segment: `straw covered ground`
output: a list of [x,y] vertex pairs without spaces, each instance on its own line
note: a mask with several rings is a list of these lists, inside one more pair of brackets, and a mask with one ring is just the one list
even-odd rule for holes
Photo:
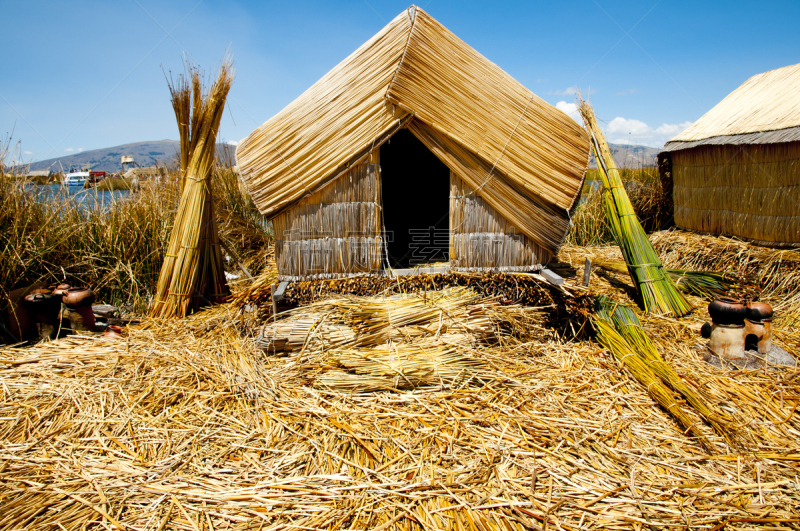
[[[472,286],[454,285],[449,288],[384,298],[350,293],[316,301],[267,326],[318,312],[317,325],[349,327],[355,335],[331,350],[320,335],[287,352],[267,355],[257,347],[264,315],[249,303],[230,303],[177,321],[146,319],[120,340],[75,336],[22,349],[0,349],[0,529],[460,529],[481,531],[491,529],[797,529],[800,521],[800,414],[800,370],[725,371],[704,363],[697,349],[699,325],[707,318],[701,298],[689,297],[701,310],[681,320],[640,315],[647,332],[676,373],[704,394],[712,406],[738,421],[732,444],[697,417],[696,427],[711,443],[710,451],[682,433],[675,422],[607,351],[589,339],[566,342],[547,321],[548,308],[517,305]],[[602,292],[629,304],[630,278],[596,268],[588,293],[571,283],[554,299]],[[413,369],[425,368],[428,378],[373,390],[340,383],[345,378],[383,373],[412,374]],[[614,258],[612,248],[576,248],[562,250],[563,272],[581,268],[585,256]],[[682,233],[667,233],[656,243],[668,267],[675,267],[665,249],[700,245],[694,239],[681,243]],[[783,328],[778,314],[776,342],[793,353],[800,351],[797,337]],[[388,342],[395,352],[351,340],[367,333]],[[271,279],[267,274],[250,290],[238,289],[249,298]]]

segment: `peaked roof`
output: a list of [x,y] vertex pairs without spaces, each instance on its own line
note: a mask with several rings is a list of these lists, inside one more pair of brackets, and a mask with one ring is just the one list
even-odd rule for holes
[[670,149],[692,147],[684,144],[672,145],[673,142],[692,142],[692,145],[725,143],[729,144],[774,142],[800,140],[800,130],[790,131],[785,130],[800,127],[800,63],[773,70],[753,76],[735,90],[683,132],[671,139],[667,145]]
[[[526,234],[534,230],[521,227],[530,212],[514,213],[502,208],[502,195],[512,189],[548,215],[567,219],[566,212],[578,196],[588,159],[589,143],[586,131],[564,113],[545,102],[454,35],[421,9],[411,6],[296,99],[239,143],[236,151],[237,163],[253,200],[263,214],[274,215],[335,178],[400,128],[417,122],[417,137],[422,127],[439,144],[457,148],[478,160],[487,171],[468,180],[493,207],[513,215],[509,218]],[[456,162],[443,160],[457,174],[463,173]]]

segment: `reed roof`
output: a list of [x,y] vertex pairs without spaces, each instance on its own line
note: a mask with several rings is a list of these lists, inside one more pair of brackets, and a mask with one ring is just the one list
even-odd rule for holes
[[665,150],[672,151],[702,144],[728,144],[784,142],[800,140],[800,63],[773,70],[753,76],[735,90],[688,128],[667,143]]
[[[413,6],[402,13],[294,101],[239,143],[236,154],[241,174],[256,205],[263,214],[274,215],[334,179],[395,132],[413,121],[424,125],[431,134],[475,158],[485,170],[477,184],[473,175],[469,180],[492,206],[505,213],[511,200],[502,194],[522,195],[530,202],[565,213],[578,196],[588,159],[589,143],[585,130],[564,113],[551,106],[455,36],[421,9]],[[464,169],[444,162],[461,177]],[[505,186],[490,185],[495,179],[505,181]],[[486,193],[480,185],[486,183],[486,189],[502,191]],[[525,211],[515,216],[521,222]]]

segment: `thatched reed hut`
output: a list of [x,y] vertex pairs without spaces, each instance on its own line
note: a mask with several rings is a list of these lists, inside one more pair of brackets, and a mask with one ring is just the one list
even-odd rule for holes
[[294,101],[239,143],[235,156],[243,179],[258,209],[272,220],[276,237],[276,260],[281,279],[333,278],[431,262],[447,262],[456,270],[531,270],[552,260],[569,228],[569,213],[579,195],[588,161],[589,143],[586,131],[565,114],[546,103],[451,33],[423,10],[411,6]]
[[662,168],[671,172],[675,223],[682,228],[708,233],[734,236],[767,245],[792,246],[800,244],[800,63],[753,76],[683,132],[668,142],[660,155]]

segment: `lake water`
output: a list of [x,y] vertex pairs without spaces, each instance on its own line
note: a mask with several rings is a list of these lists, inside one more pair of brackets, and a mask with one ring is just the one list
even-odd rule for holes
[[109,206],[122,199],[127,198],[130,192],[126,190],[108,191],[98,191],[93,188],[86,189],[81,186],[66,186],[59,184],[40,185],[28,184],[24,187],[29,192],[42,201],[60,200],[64,201],[71,200],[77,201],[89,208],[102,208]]

